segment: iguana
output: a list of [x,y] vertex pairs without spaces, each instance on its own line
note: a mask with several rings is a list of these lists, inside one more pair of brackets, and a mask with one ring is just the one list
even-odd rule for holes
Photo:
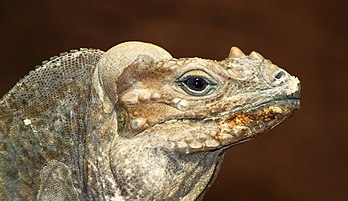
[[247,55],[235,46],[231,48],[228,58],[219,61],[197,58],[185,58],[175,59],[165,50],[155,45],[141,42],[124,42],[105,52],[95,49],[82,49],[64,53],[45,62],[22,79],[0,100],[0,200],[178,200],[201,200],[217,174],[227,148],[247,141],[276,126],[291,115],[294,111],[299,109],[300,81],[254,51]]

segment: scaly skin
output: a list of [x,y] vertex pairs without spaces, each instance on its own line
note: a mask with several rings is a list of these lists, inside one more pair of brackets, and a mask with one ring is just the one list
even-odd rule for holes
[[[155,45],[138,42],[127,42],[115,46],[105,53],[94,50],[84,50],[55,58],[42,66],[18,83],[0,102],[1,119],[0,140],[6,145],[1,147],[1,178],[0,195],[4,200],[12,198],[35,200],[130,200],[201,200],[206,190],[216,177],[226,149],[251,139],[281,123],[299,108],[300,88],[298,79],[292,76],[255,52],[247,56],[236,47],[232,47],[228,58],[222,61],[216,61],[198,58],[187,58],[175,59],[166,51]],[[52,72],[53,67],[60,68],[72,68],[66,77],[50,76],[41,86],[35,86],[35,82],[27,84],[25,79],[32,80],[37,76],[45,76],[45,71]],[[31,99],[27,103],[25,97],[25,91],[29,93]],[[56,84],[55,79],[63,79],[64,83]],[[54,101],[43,95],[54,96]],[[54,148],[46,145],[53,142]],[[51,86],[50,90],[44,87]]]

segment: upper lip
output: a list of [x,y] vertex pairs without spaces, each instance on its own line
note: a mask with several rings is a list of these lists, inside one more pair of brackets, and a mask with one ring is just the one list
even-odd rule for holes
[[260,103],[256,105],[251,105],[249,104],[235,110],[232,110],[228,111],[218,114],[216,118],[218,118],[226,115],[229,114],[237,113],[242,112],[249,109],[256,110],[273,102],[283,102],[290,101],[295,105],[299,105],[299,102],[300,100],[296,93],[296,95],[290,94],[292,95],[286,96],[283,98],[269,99]]

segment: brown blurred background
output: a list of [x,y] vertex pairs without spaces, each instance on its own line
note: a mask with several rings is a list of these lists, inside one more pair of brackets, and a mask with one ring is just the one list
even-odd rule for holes
[[235,1],[222,0],[136,1],[132,0],[124,1],[76,1],[62,0],[58,1],[40,0],[34,1],[0,0],[0,77],[1,81],[0,94],[4,94],[22,77],[42,61],[70,49],[82,47],[92,47],[106,50],[122,41],[137,40],[151,42],[161,46],[167,50],[175,57],[189,57],[196,56],[204,58],[222,59],[226,57],[231,45],[237,45],[247,53],[255,49],[292,74],[300,78],[302,86],[302,108],[294,117],[271,132],[253,141],[230,149],[227,154],[218,178],[205,197],[206,201],[220,200],[257,201],[288,201],[328,200],[339,201],[348,200],[348,119],[347,84],[348,12],[347,5],[335,0],[327,1],[310,0],[298,1],[291,0]]

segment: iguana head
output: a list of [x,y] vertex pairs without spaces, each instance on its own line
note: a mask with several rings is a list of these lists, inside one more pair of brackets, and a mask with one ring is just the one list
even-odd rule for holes
[[[299,80],[256,52],[246,55],[236,47],[232,47],[228,56],[225,60],[219,61],[197,58],[188,58],[174,59],[166,51],[161,48],[150,44],[134,42],[132,46],[129,42],[126,46],[119,45],[109,50],[99,62],[99,76],[105,90],[112,101],[117,106],[118,114],[118,132],[122,137],[131,139],[144,138],[153,146],[176,152],[188,153],[207,151],[225,148],[244,142],[274,127],[290,116],[295,110],[299,109],[300,87]],[[118,54],[125,51],[127,56]]]
[[[299,80],[265,59],[254,51],[247,56],[235,46],[231,48],[229,56],[225,60],[219,61],[197,58],[186,58],[176,59],[163,49],[154,45],[140,42],[127,42],[113,47],[102,56],[97,65],[98,77],[96,87],[99,98],[103,102],[104,112],[108,114],[100,127],[104,131],[92,140],[99,141],[107,136],[113,136],[112,141],[102,141],[101,147],[94,147],[88,155],[98,159],[89,161],[88,168],[92,170],[90,175],[105,171],[99,174],[103,183],[113,190],[109,192],[110,197],[117,198],[121,197],[127,200],[195,200],[203,197],[205,191],[217,173],[223,157],[224,149],[248,140],[276,126],[298,109],[300,91]],[[102,118],[99,111],[92,118]],[[91,180],[90,187],[95,183]],[[101,194],[96,190],[95,195]]]

